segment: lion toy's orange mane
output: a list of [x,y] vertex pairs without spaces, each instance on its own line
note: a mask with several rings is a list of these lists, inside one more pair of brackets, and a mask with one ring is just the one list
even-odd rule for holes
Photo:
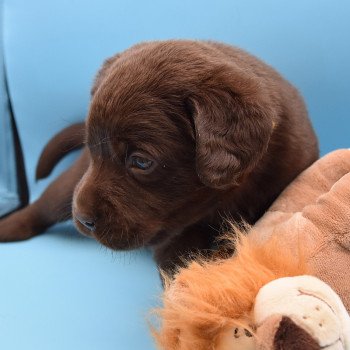
[[238,325],[253,332],[251,320],[251,311],[253,307],[255,298],[260,288],[271,281],[281,277],[302,275],[307,273],[306,265],[287,250],[282,248],[274,238],[261,245],[249,239],[247,235],[236,231],[235,256],[229,259],[207,262],[203,260],[190,263],[188,267],[179,271],[173,282],[166,278],[166,286],[163,298],[163,308],[156,311],[161,323],[160,330],[153,329],[153,334],[160,349],[173,350],[199,350],[218,349],[222,337],[231,329]]

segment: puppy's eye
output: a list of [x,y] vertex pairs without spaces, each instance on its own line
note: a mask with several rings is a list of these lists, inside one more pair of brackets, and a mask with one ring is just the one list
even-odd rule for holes
[[137,168],[141,170],[148,170],[152,167],[153,163],[153,161],[149,159],[137,156],[133,156],[132,158],[131,156],[131,166]]
[[143,154],[137,153],[135,152],[129,156],[126,164],[129,169],[135,173],[144,174],[148,174],[154,170],[156,166],[157,162],[152,159],[151,159]]

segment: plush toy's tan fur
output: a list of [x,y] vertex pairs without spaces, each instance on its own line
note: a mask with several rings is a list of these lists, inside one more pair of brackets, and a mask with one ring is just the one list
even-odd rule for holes
[[271,281],[284,276],[295,276],[307,273],[307,269],[301,258],[296,258],[287,250],[282,248],[275,239],[270,240],[267,244],[259,246],[251,242],[244,234],[240,233],[236,245],[236,254],[234,258],[226,260],[219,260],[215,262],[192,262],[188,269],[183,269],[176,279],[176,283],[167,283],[164,301],[164,308],[157,311],[162,320],[162,330],[153,332],[160,348],[170,350],[201,350],[214,349],[220,338],[227,330],[235,326],[240,325],[250,330],[250,313],[255,298],[260,288]]

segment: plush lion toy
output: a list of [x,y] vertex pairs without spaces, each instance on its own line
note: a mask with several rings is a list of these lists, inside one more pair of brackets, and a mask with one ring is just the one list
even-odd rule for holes
[[320,159],[290,184],[256,225],[245,235],[238,233],[236,241],[236,252],[232,258],[210,262],[193,262],[185,269],[179,271],[174,281],[167,281],[164,296],[164,307],[157,313],[160,317],[160,329],[153,332],[160,350],[277,350],[281,349],[302,350],[324,349],[331,350],[350,350],[350,224],[350,150],[338,150]]

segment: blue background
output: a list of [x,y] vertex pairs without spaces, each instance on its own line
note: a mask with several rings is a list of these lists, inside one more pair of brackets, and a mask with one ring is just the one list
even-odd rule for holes
[[[177,38],[214,39],[237,45],[258,56],[276,68],[300,89],[306,100],[312,121],[319,136],[322,154],[339,147],[349,147],[350,118],[349,114],[350,48],[350,2],[346,0],[296,0],[292,1],[266,0],[171,0],[134,1],[118,0],[5,0],[4,15],[4,53],[6,73],[9,81],[9,91],[25,153],[26,166],[32,199],[38,196],[49,180],[35,184],[33,180],[34,167],[44,143],[59,129],[83,118],[88,108],[89,90],[95,72],[105,58],[142,40]],[[0,245],[0,349],[15,350],[65,349],[70,350],[154,349],[145,321],[146,312],[156,301],[160,290],[158,276],[149,252],[112,253],[91,240],[80,237],[68,224],[51,229],[49,233],[26,242]],[[71,156],[56,169],[54,177],[71,161]]]

